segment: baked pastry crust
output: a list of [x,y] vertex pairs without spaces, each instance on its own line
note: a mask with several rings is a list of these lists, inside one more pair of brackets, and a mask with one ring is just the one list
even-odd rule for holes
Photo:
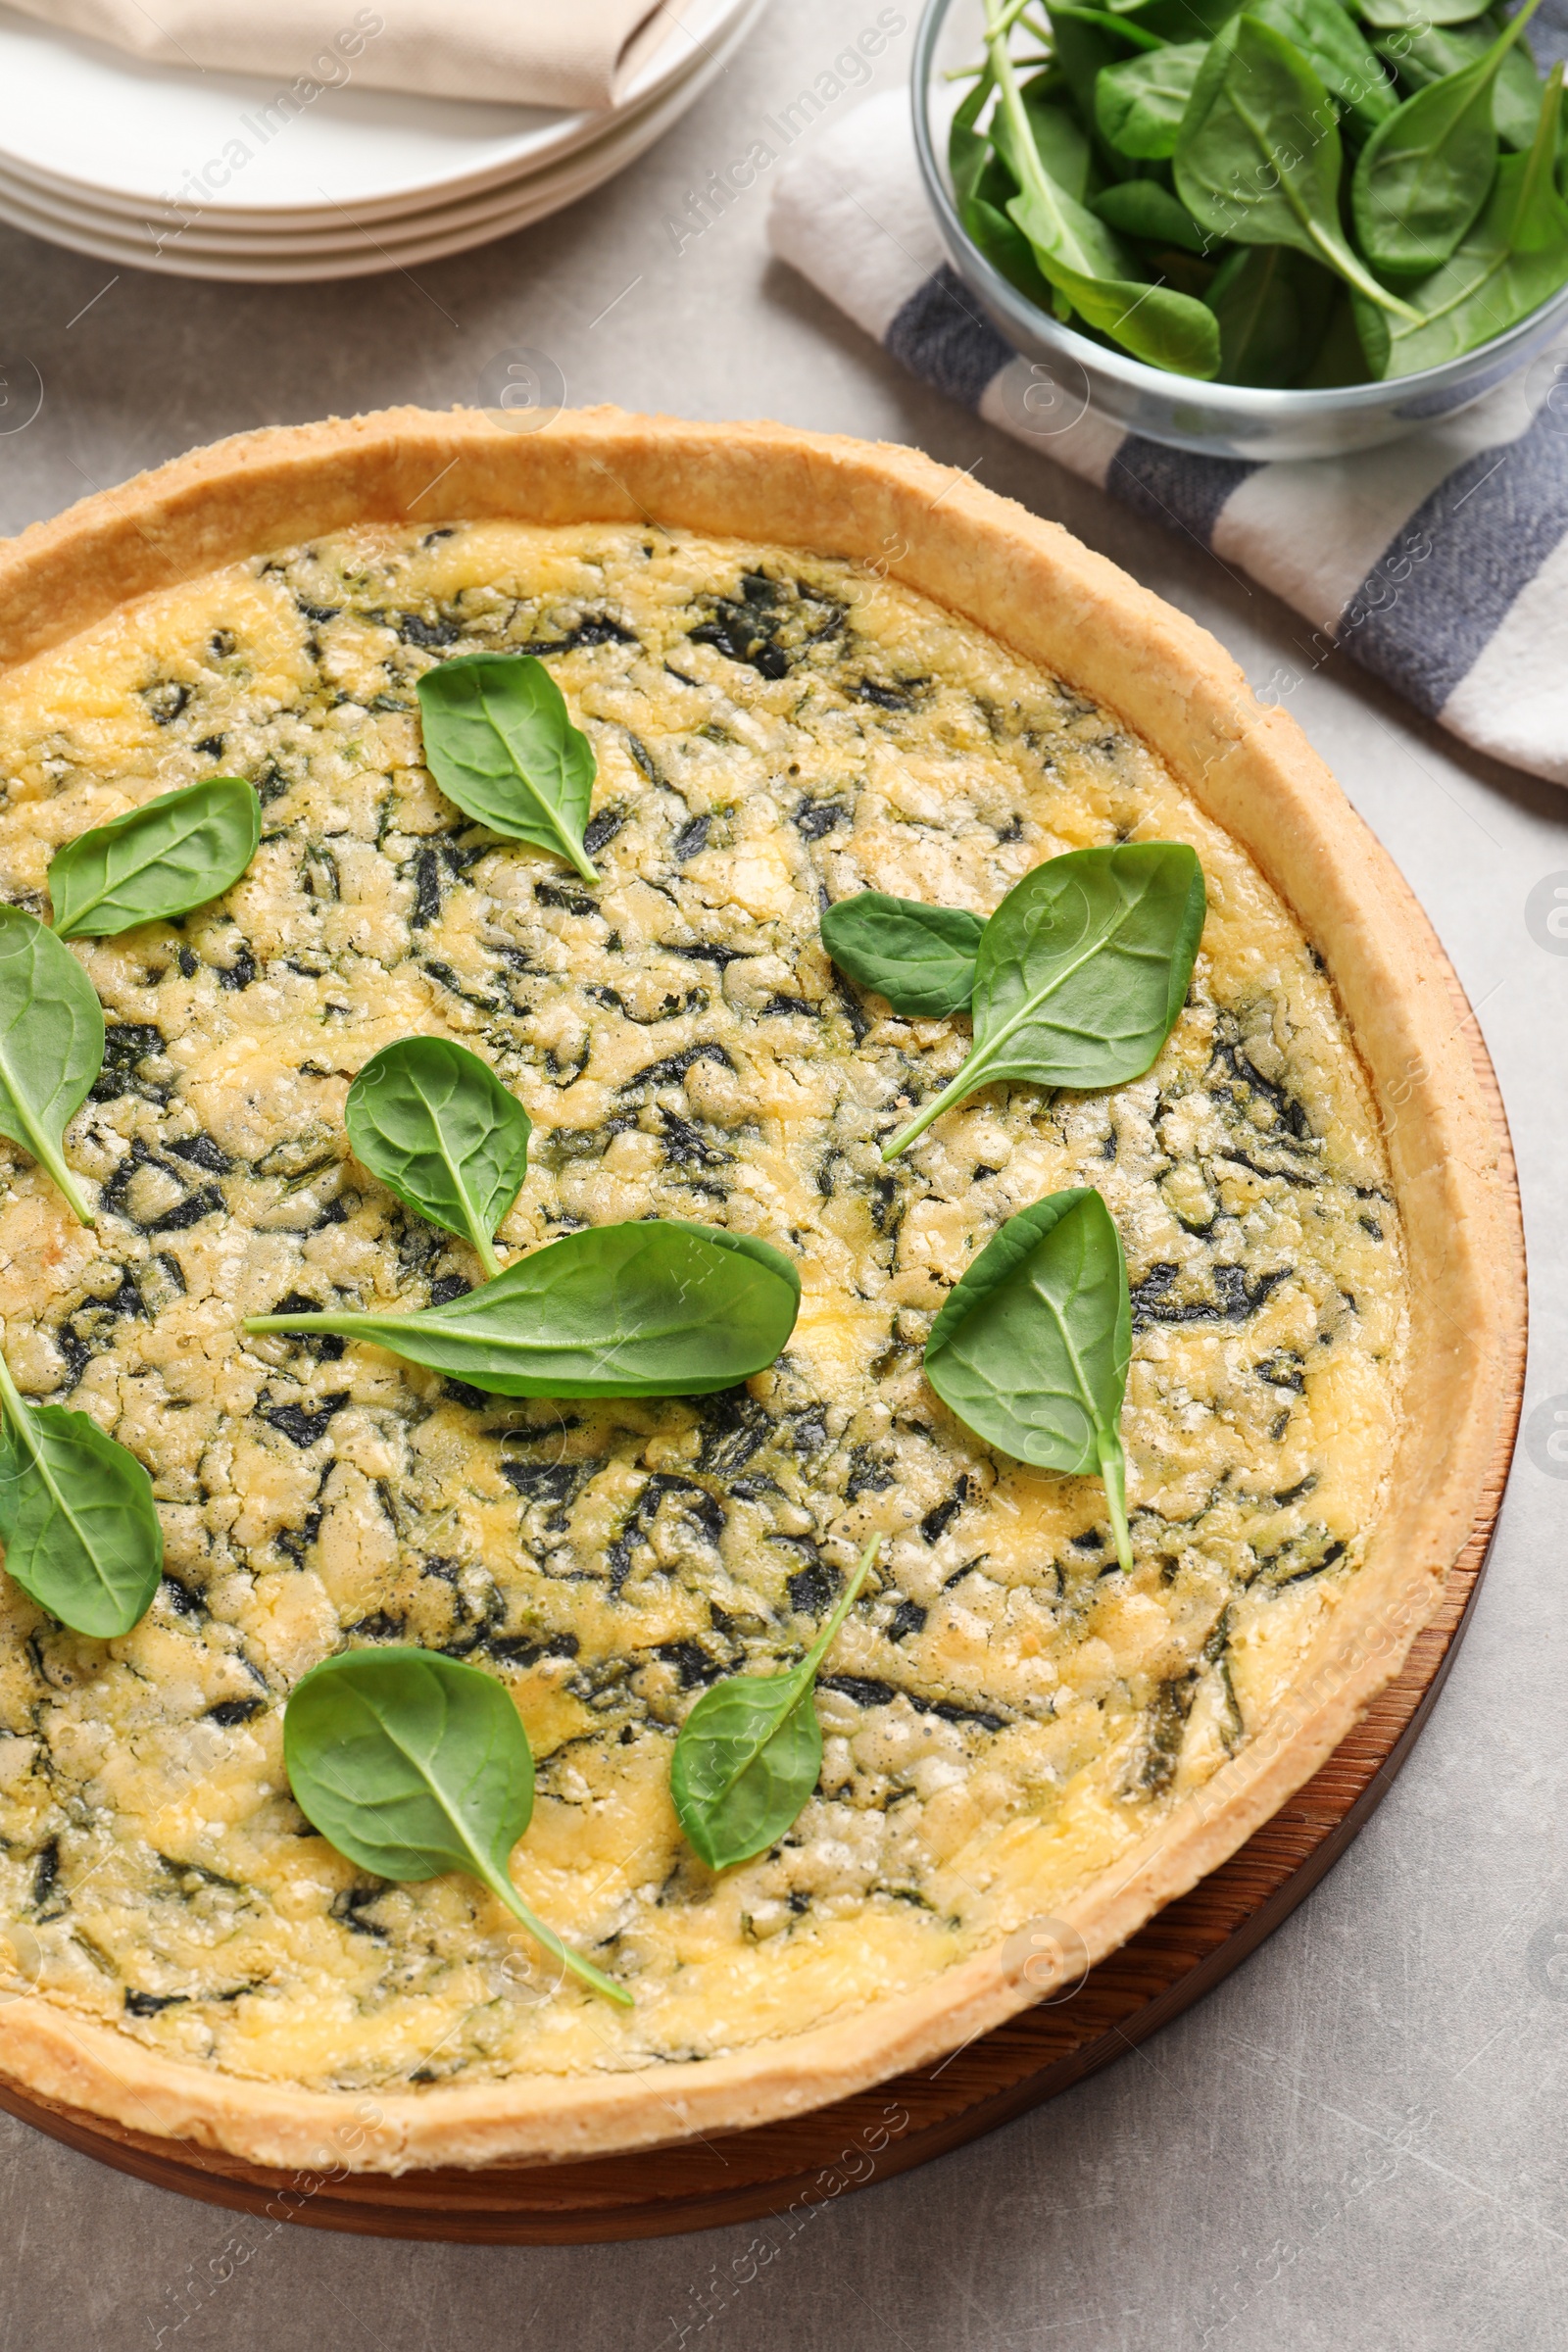
[[[593,410],[518,435],[480,414],[406,412],[244,436],[197,453],[27,531],[0,552],[0,663],[40,654],[128,601],[265,549],[364,522],[513,516],[543,523],[654,520],[705,532],[809,548],[874,564],[1082,689],[1122,718],[1256,861],[1327,963],[1377,1101],[1408,1253],[1411,1320],[1403,1422],[1386,1506],[1361,1566],[1267,1725],[1111,1871],[1084,1886],[1065,1914],[1095,1962],[1232,1852],[1314,1772],[1399,1668],[1470,1531],[1497,1439],[1524,1313],[1523,1272],[1492,1121],[1479,1093],[1444,956],[1403,883],[1288,716],[1259,705],[1237,667],[1207,634],[1059,529],[910,452],[764,424],[707,426]],[[383,2171],[586,2156],[753,2126],[828,2102],[951,2050],[1052,1989],[1023,1930],[921,1987],[782,2042],[645,2075],[470,2083],[366,2098],[262,2083],[174,2062],[32,1992],[0,2008],[0,2072],[43,2099],[272,2167],[339,2165]]]

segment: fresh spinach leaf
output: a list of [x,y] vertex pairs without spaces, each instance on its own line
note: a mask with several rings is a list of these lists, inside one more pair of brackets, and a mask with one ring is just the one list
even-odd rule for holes
[[1366,132],[1395,112],[1399,101],[1394,85],[1365,35],[1339,0],[1249,0],[1248,13],[1291,40],[1313,68],[1331,95]]
[[956,112],[949,135],[949,171],[956,205],[961,217],[967,203],[976,195],[992,152],[990,138],[976,127],[994,87],[989,73],[983,70]]
[[1496,336],[1545,303],[1568,279],[1568,209],[1555,181],[1563,89],[1563,65],[1554,67],[1544,96],[1536,139],[1528,156],[1506,156],[1498,165],[1494,188],[1480,219],[1448,261],[1413,289],[1412,299],[1422,317],[1419,326],[1394,325],[1370,311],[1360,318],[1364,343],[1382,377],[1400,377],[1443,364]]
[[1053,1195],[1008,1219],[955,1287],[933,1324],[925,1354],[925,1373],[933,1388],[968,1429],[1021,1461],[1067,1474],[1102,1476],[1120,1566],[1133,1570],[1125,1505],[1125,1462],[1119,1428],[1131,1348],[1130,1299],[1123,1250],[1115,1224],[1098,1191],[1076,1188]]
[[1096,88],[1099,73],[1135,55],[1150,54],[1152,37],[1118,14],[1058,4],[1049,10],[1054,55],[1082,122],[1087,126],[1095,122]]
[[417,1882],[458,1870],[484,1884],[557,1961],[589,1987],[625,2007],[632,2004],[626,1989],[566,1944],[526,1906],[511,1880],[510,1855],[529,1825],[533,1804],[533,1762],[526,1732],[508,1690],[488,1674],[437,1652],[392,1646],[351,1650],[307,1672],[288,1698],[284,1714],[284,1761],[295,1802],[318,1833],[359,1867],[395,1882]]
[[1155,179],[1131,179],[1108,186],[1091,200],[1091,209],[1119,233],[1196,254],[1203,254],[1211,242],[1170,191]]
[[252,784],[237,777],[215,777],[154,799],[77,837],[55,854],[47,872],[56,938],[110,936],[146,921],[177,915],[208,903],[234,884],[252,861],[260,837],[260,803]]
[[[1297,381],[1301,388],[1334,388],[1372,381],[1373,377],[1357,326],[1355,308],[1358,298],[1343,284],[1337,290],[1321,345]],[[1363,306],[1369,316],[1376,316],[1369,306]]]
[[160,1584],[164,1540],[147,1472],[132,1453],[113,1440],[86,1413],[25,1403],[0,1356],[0,1537],[7,1573],[42,1607],[74,1631],[106,1640],[128,1632],[145,1613]]
[[1164,160],[1174,156],[1178,133],[1200,66],[1207,53],[1207,42],[1185,42],[1102,68],[1095,80],[1095,122],[1102,139],[1119,153],[1135,159]]
[[999,87],[1001,108],[1007,121],[1011,163],[1020,175],[1020,191],[1005,208],[1029,241],[1038,266],[1063,302],[1094,327],[1148,363],[1200,378],[1212,374],[1219,359],[1218,335],[1211,313],[1193,297],[1139,277],[1136,258],[1105,224],[1052,178],[1035,146],[1007,47],[1000,0],[987,0],[989,60]]
[[478,1056],[449,1039],[418,1037],[396,1042],[370,1058],[349,1088],[345,1115],[351,1146],[360,1162],[419,1215],[469,1240],[490,1277],[502,1272],[492,1237],[514,1201],[526,1172],[530,1122],[525,1110]]
[[599,878],[582,841],[597,768],[590,740],[571,721],[559,687],[538,657],[482,653],[448,660],[422,674],[417,683],[426,764],[442,791],[464,811],[498,834],[552,852],[567,860],[589,882]]
[[822,941],[832,960],[857,983],[885,997],[895,1012],[907,1017],[937,1018],[969,1008],[976,957],[986,919],[964,910],[936,906],[872,891],[837,903],[822,912]]
[[1500,144],[1514,152],[1528,151],[1538,116],[1544,82],[1525,42],[1517,42],[1505,53],[1494,85],[1494,119]]
[[1175,43],[1211,39],[1238,11],[1240,0],[1141,0],[1136,12],[1138,24]]
[[1412,95],[1373,132],[1358,160],[1351,183],[1351,211],[1360,247],[1376,267],[1389,272],[1429,272],[1453,254],[1489,198],[1497,165],[1497,137],[1494,114],[1494,82],[1503,61],[1540,2],[1525,0],[1525,4],[1479,59]]
[[[1020,93],[1035,155],[1054,184],[1081,202],[1087,193],[1091,165],[1090,140],[1066,106],[1040,95],[1033,84],[1025,84]],[[1006,108],[999,104],[990,129],[997,153],[1016,186],[1024,185],[1027,159],[1021,164],[1017,155],[1015,127]]]
[[1206,253],[1196,253],[1179,248],[1173,244],[1165,244],[1152,257],[1169,282],[1176,284],[1195,298],[1205,302],[1218,268],[1232,249],[1225,245],[1209,245]]
[[817,1786],[822,1763],[822,1737],[813,1699],[817,1672],[863,1583],[882,1540],[877,1536],[868,1544],[826,1625],[799,1664],[773,1676],[731,1676],[711,1686],[697,1699],[680,1730],[671,1766],[671,1795],[684,1835],[702,1860],[716,1872],[750,1859],[775,1842],[792,1825]]
[[1037,170],[1024,189],[1008,203],[1007,212],[1026,236],[1040,270],[1072,313],[1148,364],[1200,378],[1212,376],[1218,362],[1218,339],[1211,314],[1195,298],[1137,276],[1137,258],[1096,215],[1055,187]]
[[1467,24],[1486,13],[1493,0],[1356,0],[1357,13],[1363,22],[1380,30],[1421,32],[1428,27],[1445,27]]
[[1298,384],[1322,346],[1340,282],[1304,253],[1289,246],[1250,246],[1237,250],[1223,262],[1206,297],[1219,322],[1222,352],[1219,381],[1276,388]]
[[1206,909],[1202,872],[1195,853],[1184,843],[1152,842],[1068,853],[1037,867],[1015,886],[989,919],[976,959],[973,1049],[960,1073],[884,1149],[884,1159],[896,1156],[943,1112],[983,1086],[1004,1079],[1097,1091],[1138,1078],[1155,1059],[1184,1004]]
[[1129,13],[1062,4],[1064,0],[1057,0],[1052,11],[1054,23],[1086,26],[1113,36],[1119,42],[1142,54],[1148,54],[1166,47],[1170,44],[1160,35],[1148,29],[1137,17]]
[[68,949],[36,919],[14,906],[0,906],[0,1133],[22,1146],[45,1168],[81,1223],[91,1225],[95,1218],[63,1155],[63,1130],[85,1100],[102,1066],[106,1031],[100,1002],[85,972]]
[[[1413,92],[1443,79],[1482,58],[1506,24],[1494,13],[1472,23],[1455,25],[1426,25],[1416,34],[1397,32],[1377,43],[1378,49],[1397,74],[1402,89]],[[1494,83],[1493,118],[1500,142],[1517,153],[1529,149],[1538,121],[1543,83],[1527,45],[1521,42],[1507,50]]]
[[666,1218],[610,1225],[570,1234],[521,1257],[494,1280],[440,1306],[408,1312],[330,1311],[259,1317],[245,1322],[247,1332],[330,1333],[353,1337],[495,1395],[608,1397],[703,1395],[732,1386],[771,1364],[789,1338],[799,1308],[800,1279],[792,1261],[756,1237]]
[[1214,236],[1245,244],[1286,244],[1310,254],[1385,309],[1409,317],[1408,307],[1380,285],[1350,249],[1340,226],[1339,198],[1343,151],[1333,103],[1316,72],[1293,42],[1272,27],[1243,14],[1218,33],[1200,70],[1180,134],[1174,161],[1175,191],[1198,221]]
[[[951,164],[966,231],[996,269],[1040,309],[1168,371],[1276,388],[1358,384],[1404,343],[1386,323],[1421,329],[1429,307],[1408,292],[1466,238],[1493,189],[1497,142],[1522,153],[1532,145],[1543,85],[1520,35],[1540,0],[1507,21],[1472,0],[1257,0],[1240,10],[1232,0],[1042,0],[1050,24],[1028,24],[1050,46],[1045,71],[1024,85],[1008,52],[1022,0],[986,0],[985,59],[954,133]],[[1379,196],[1390,219],[1378,229],[1370,215]],[[1369,305],[1384,313],[1385,327],[1368,324]],[[1568,156],[1557,173],[1568,194]],[[1332,298],[1319,271],[1339,280]]]
[[974,243],[1004,278],[1044,311],[1054,312],[1059,304],[1064,317],[1071,311],[1042,275],[1027,238],[1012,220],[981,197],[970,198],[962,217],[963,224]]

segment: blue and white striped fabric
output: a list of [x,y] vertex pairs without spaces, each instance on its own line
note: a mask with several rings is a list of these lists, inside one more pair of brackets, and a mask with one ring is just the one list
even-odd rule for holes
[[[1568,784],[1568,406],[1553,371],[1568,347],[1463,413],[1400,441],[1343,459],[1263,465],[1192,456],[1123,432],[1092,413],[1046,438],[1030,410],[1031,368],[981,317],[946,263],[915,166],[906,95],[889,92],[853,111],[787,167],[775,184],[769,226],[771,246],[916,375],[1258,580],[1303,613],[1315,634],[1302,659],[1309,668],[1341,647],[1469,744],[1542,777]],[[1299,665],[1255,683],[1262,700],[1288,702]],[[1538,53],[1562,47],[1562,34],[1537,44]]]

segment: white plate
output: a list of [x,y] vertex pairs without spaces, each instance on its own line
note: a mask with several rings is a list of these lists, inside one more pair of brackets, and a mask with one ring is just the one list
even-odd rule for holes
[[380,246],[390,250],[412,238],[510,218],[526,195],[550,195],[555,209],[589,191],[604,175],[607,163],[616,169],[624,154],[617,146],[607,159],[597,146],[573,154],[550,170],[449,205],[421,206],[396,218],[360,223],[357,214],[333,211],[318,228],[267,231],[236,230],[195,220],[175,235],[164,225],[61,195],[0,170],[0,203],[14,203],[36,219],[115,243],[118,259],[135,253],[138,267],[158,270],[160,245],[210,261],[220,272],[223,258],[305,260]]
[[80,202],[65,202],[8,172],[0,172],[0,218],[43,238],[114,264],[180,276],[253,282],[299,282],[366,275],[450,256],[527,225],[584,195],[622,169],[656,140],[720,71],[761,13],[767,0],[744,0],[725,37],[679,85],[628,122],[620,118],[591,146],[476,202],[427,208],[363,231],[347,226],[337,239],[297,249],[291,237],[214,236],[209,250],[195,247],[188,232],[158,247],[132,220]]
[[[613,124],[685,80],[710,77],[714,50],[749,12],[751,0],[691,0],[680,24],[644,67],[614,113],[554,111],[435,99],[353,87],[328,89],[267,135],[263,110],[274,105],[287,82],[150,66],[0,7],[0,164],[14,178],[138,217],[167,218],[166,205],[181,196],[205,215],[254,226],[318,222],[336,202],[367,221],[502,184],[597,141]],[[205,186],[199,176],[236,138],[251,152],[224,187]]]
[[374,270],[378,250],[391,256],[414,239],[426,249],[435,237],[472,229],[468,243],[516,225],[521,208],[529,220],[575,200],[642,151],[692,104],[753,26],[766,0],[745,0],[745,12],[694,72],[640,109],[609,118],[597,141],[500,187],[443,203],[414,205],[394,217],[365,220],[354,207],[328,207],[307,227],[288,217],[261,227],[197,214],[172,223],[101,205],[86,192],[65,193],[11,171],[0,160],[0,209],[30,228],[48,220],[57,236],[82,249],[183,274],[227,274],[223,261],[336,259],[351,253],[365,270]]
[[8,190],[0,195],[0,218],[45,240],[124,269],[146,269],[179,277],[261,283],[301,283],[370,275],[441,259],[507,234],[543,217],[570,198],[536,199],[490,222],[401,245],[361,243],[358,247],[305,259],[284,257],[220,257],[186,254],[173,245],[154,257],[145,246],[43,214]]

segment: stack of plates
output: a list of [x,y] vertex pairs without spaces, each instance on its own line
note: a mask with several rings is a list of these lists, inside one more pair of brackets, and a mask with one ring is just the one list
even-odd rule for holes
[[287,82],[145,65],[0,7],[0,218],[54,242],[119,265],[197,277],[282,282],[361,275],[440,258],[508,233],[560,209],[610,177],[655,141],[721,72],[766,0],[690,0],[668,39],[645,64],[615,110],[576,113],[433,99],[344,86],[324,89],[301,106]]

